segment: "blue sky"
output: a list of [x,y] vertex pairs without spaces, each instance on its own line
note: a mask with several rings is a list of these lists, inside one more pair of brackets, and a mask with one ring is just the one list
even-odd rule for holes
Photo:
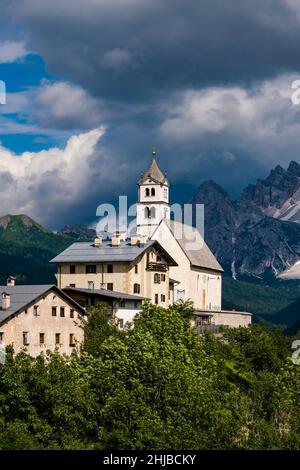
[[70,3],[53,0],[2,0],[0,25],[0,77],[7,85],[7,105],[0,105],[0,188],[2,213],[26,213],[50,227],[56,228],[66,224],[93,221],[98,204],[115,200],[119,194],[128,194],[131,201],[135,200],[137,179],[150,162],[152,144],[157,146],[159,164],[172,181],[172,200],[187,201],[203,180],[213,179],[234,197],[248,184],[266,176],[277,163],[287,168],[290,160],[299,161],[300,107],[292,104],[292,82],[300,78],[300,8],[297,0],[276,0],[264,2],[257,0],[205,0],[198,2],[191,0],[152,0],[74,0]]

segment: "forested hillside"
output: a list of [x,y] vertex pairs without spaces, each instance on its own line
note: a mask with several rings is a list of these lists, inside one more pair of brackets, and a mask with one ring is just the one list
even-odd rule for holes
[[4,217],[0,218],[0,284],[4,284],[8,275],[13,275],[17,277],[17,283],[22,284],[55,283],[55,266],[50,265],[49,261],[61,251],[63,250],[77,239],[75,236],[60,234],[56,234],[43,227],[25,215],[15,216],[8,215]]

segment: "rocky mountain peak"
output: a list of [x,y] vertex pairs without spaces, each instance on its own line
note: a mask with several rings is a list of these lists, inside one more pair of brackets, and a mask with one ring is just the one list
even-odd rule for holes
[[203,203],[205,207],[205,237],[206,241],[215,254],[222,266],[234,276],[261,276],[268,275],[277,276],[300,259],[300,165],[292,160],[287,170],[278,164],[265,179],[260,179],[254,184],[248,185],[236,201],[232,201],[229,196],[222,188],[212,181],[206,181],[201,184],[192,200],[192,203]]
[[299,164],[295,161],[291,161],[287,170],[288,172],[297,177],[300,177],[300,164]]

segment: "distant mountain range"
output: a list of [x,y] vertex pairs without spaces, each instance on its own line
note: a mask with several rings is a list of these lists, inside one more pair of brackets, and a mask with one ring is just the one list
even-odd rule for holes
[[232,200],[228,194],[213,181],[206,181],[201,184],[190,202],[194,204],[204,203],[205,221],[205,237],[206,241],[226,271],[234,277],[257,277],[270,280],[275,278],[300,279],[300,165],[295,162],[291,162],[287,170],[278,165],[265,180],[258,180],[255,185],[248,185],[237,200]]
[[79,237],[83,239],[91,240],[95,238],[96,234],[96,230],[88,227],[86,225],[80,224],[76,224],[78,225],[66,226],[64,228],[57,232],[58,234],[69,235],[75,237]]

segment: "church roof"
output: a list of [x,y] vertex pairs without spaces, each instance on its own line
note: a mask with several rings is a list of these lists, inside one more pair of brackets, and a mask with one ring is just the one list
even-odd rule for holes
[[154,152],[152,153],[153,157],[152,162],[147,170],[142,176],[139,181],[139,184],[145,183],[149,178],[155,182],[160,184],[164,184],[169,185],[168,179],[167,179],[166,175],[162,173],[162,172],[159,168],[156,161],[156,153]]
[[192,266],[223,272],[223,269],[213,254],[196,228],[188,225],[166,219],[163,219],[167,225],[183,251],[189,260]]
[[128,239],[124,241],[120,241],[120,245],[116,246],[112,246],[111,240],[103,240],[102,244],[98,247],[95,247],[93,243],[89,242],[78,242],[74,243],[49,262],[54,263],[70,263],[74,262],[79,263],[90,263],[97,262],[101,263],[112,262],[133,262],[141,255],[150,248],[153,247],[161,251],[169,264],[177,266],[177,264],[173,259],[161,245],[157,240],[148,240],[143,244],[132,245]]

